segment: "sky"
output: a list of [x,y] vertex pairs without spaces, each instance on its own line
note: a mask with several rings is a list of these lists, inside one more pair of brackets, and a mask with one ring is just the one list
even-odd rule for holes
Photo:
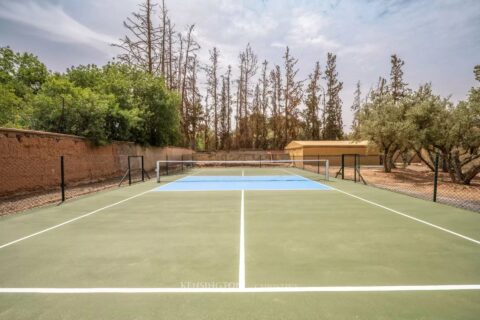
[[[237,68],[238,54],[250,42],[260,61],[267,60],[270,66],[283,63],[282,58],[287,45],[298,60],[298,80],[307,79],[317,60],[324,68],[328,51],[336,54],[339,79],[345,85],[342,92],[344,125],[348,132],[352,118],[350,110],[356,83],[360,81],[364,95],[377,81],[379,76],[388,77],[390,69],[390,56],[395,53],[405,61],[404,74],[406,81],[413,90],[425,82],[431,82],[435,93],[450,97],[453,102],[465,99],[471,87],[476,85],[473,73],[474,66],[480,63],[480,0],[253,0],[164,0],[177,31],[183,32],[189,24],[195,24],[195,36],[202,48],[199,54],[200,62],[208,63],[209,50],[215,46],[220,50],[220,63],[224,72],[229,64]],[[91,64],[103,65],[119,53],[117,48],[110,46],[127,33],[121,24],[132,12],[137,10],[140,0],[0,0],[0,46],[9,46],[17,51],[28,51],[38,56],[50,70],[62,72],[72,65]]]

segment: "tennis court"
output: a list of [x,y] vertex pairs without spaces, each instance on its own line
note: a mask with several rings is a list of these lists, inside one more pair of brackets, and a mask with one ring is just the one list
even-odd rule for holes
[[89,195],[59,205],[35,209],[21,214],[0,218],[0,319],[477,319],[480,314],[480,216],[475,213],[329,177],[325,173],[305,171],[292,166],[256,167],[250,165],[226,167],[185,167],[159,179]]

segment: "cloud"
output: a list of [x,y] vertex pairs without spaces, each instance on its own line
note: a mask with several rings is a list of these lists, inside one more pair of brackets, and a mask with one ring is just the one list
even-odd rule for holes
[[[351,123],[349,108],[357,80],[361,80],[364,93],[380,76],[389,77],[390,54],[397,53],[405,62],[405,80],[414,88],[420,83],[432,81],[435,91],[446,96],[452,94],[455,101],[464,98],[471,86],[476,85],[472,71],[474,65],[479,63],[478,56],[480,49],[480,0],[239,0],[165,0],[177,32],[181,32],[190,24],[196,24],[196,39],[202,47],[198,54],[200,62],[209,64],[208,53],[215,45],[220,51],[220,71],[225,72],[229,63],[233,66],[234,77],[238,76],[238,54],[249,43],[257,54],[259,62],[267,58],[270,67],[284,64],[282,58],[286,46],[290,46],[293,56],[298,59],[298,79],[306,79],[317,60],[325,67],[327,51],[337,54],[337,64],[340,81],[345,82],[341,95],[344,102],[344,123]],[[9,32],[0,32],[0,42],[32,52],[41,51],[53,70],[63,71],[65,67],[80,63],[104,63],[106,59],[115,55],[109,45],[127,32],[121,23],[133,12],[138,11],[138,4],[144,0],[0,0],[0,24],[8,27]],[[30,30],[39,41],[29,41],[32,37],[23,33],[25,29]],[[27,28],[18,28],[19,24]]]
[[322,14],[316,12],[308,11],[304,9],[298,9],[293,12],[292,19],[290,23],[290,30],[286,37],[288,41],[302,46],[317,46],[328,50],[331,49],[336,49],[340,47],[340,44],[336,41],[328,37],[326,30],[331,23],[328,17]]
[[111,54],[115,51],[110,47],[111,43],[116,42],[116,39],[108,35],[97,32],[80,23],[65,12],[62,7],[51,3],[19,2],[8,1],[0,4],[0,18],[31,27],[38,36],[43,37],[51,41],[64,43],[86,45],[107,54]]

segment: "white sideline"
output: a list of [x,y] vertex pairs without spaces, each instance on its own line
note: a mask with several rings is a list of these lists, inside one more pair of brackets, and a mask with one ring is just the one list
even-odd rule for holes
[[[15,240],[5,244],[0,245],[0,249],[7,247],[16,243],[30,238],[52,230],[60,227],[67,224],[81,219],[89,216],[103,210],[117,205],[135,198],[155,190],[157,187],[146,191],[133,196],[122,200],[117,202],[95,210],[88,213],[72,219],[66,221],[35,233],[29,235]],[[162,186],[175,182],[177,179],[174,181],[172,181]]]
[[241,289],[245,289],[245,247],[244,226],[244,190],[242,190],[241,193],[241,198],[240,231],[240,239],[239,260],[239,288]]
[[410,219],[424,224],[437,229],[456,236],[462,238],[466,240],[480,245],[480,241],[461,234],[434,224],[421,219],[417,218],[414,217],[401,212],[382,205],[366,199],[360,197],[338,189],[333,187],[330,187],[333,189],[337,191],[362,201],[389,211],[405,217]]
[[65,225],[84,218],[94,214],[98,212],[112,207],[122,203],[138,197],[145,194],[149,192],[151,192],[151,190],[147,190],[147,191],[141,193],[114,203],[95,210],[85,214],[72,219],[68,220],[64,222],[45,229],[29,235],[15,240],[2,245],[0,245],[0,249],[2,249],[9,246],[22,241],[44,233],[55,229]]
[[[401,212],[382,205],[347,192],[336,188],[332,186],[327,185],[334,190],[362,201],[370,204],[384,209],[397,214],[413,220],[424,224],[437,229],[456,236],[462,238],[466,240],[480,245],[480,241],[461,234],[426,221],[406,214]],[[323,185],[323,184],[313,180],[311,180],[317,183]],[[297,176],[301,176],[296,174],[290,173]],[[284,170],[287,172],[289,171]]]
[[472,290],[480,290],[480,284],[472,284],[468,285],[411,285],[389,286],[329,286],[307,287],[263,287],[241,288],[160,288],[64,288],[0,288],[0,294],[17,294],[21,293],[30,294],[90,294],[113,293],[127,294],[144,293],[291,293],[314,292],[394,292],[417,291],[449,291]]

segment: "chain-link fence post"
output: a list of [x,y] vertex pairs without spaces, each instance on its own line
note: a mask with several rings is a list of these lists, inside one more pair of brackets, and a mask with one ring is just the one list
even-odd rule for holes
[[433,196],[433,201],[436,202],[437,200],[437,195],[438,179],[439,161],[439,154],[437,153],[435,157],[434,169],[435,169],[434,175],[434,179]]
[[61,185],[60,183],[61,189],[61,201],[64,202],[65,200],[65,182],[64,165],[64,155],[60,156],[60,173]]

